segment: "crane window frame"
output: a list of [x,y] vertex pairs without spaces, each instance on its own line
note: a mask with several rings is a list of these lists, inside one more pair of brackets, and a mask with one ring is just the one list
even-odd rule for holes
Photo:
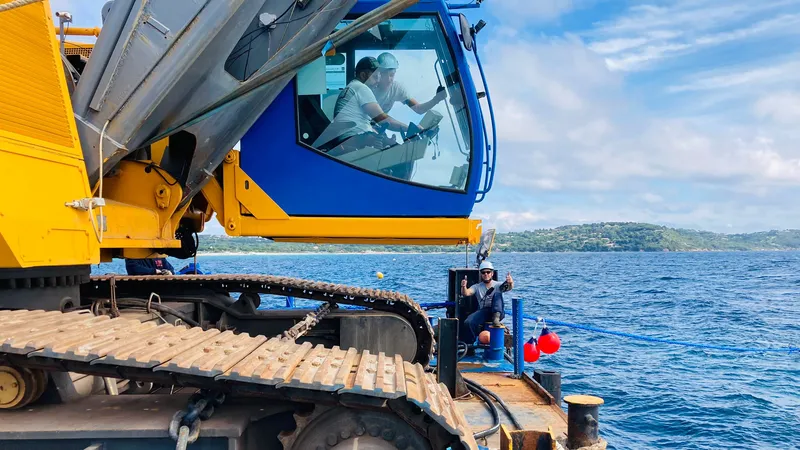
[[[395,17],[369,30],[347,44],[337,49],[335,54],[319,58],[300,69],[295,77],[296,142],[300,146],[362,171],[396,181],[434,189],[464,193],[469,185],[476,148],[471,116],[476,112],[470,110],[456,59],[440,15],[431,13],[411,14],[406,13]],[[354,77],[356,63],[364,56],[376,56],[383,52],[397,53],[401,65],[398,73],[403,70],[403,60],[410,61],[409,55],[415,51],[418,60],[427,59],[430,63],[430,80],[446,87],[448,96],[423,115],[417,115],[413,121],[415,126],[434,125],[435,133],[414,135],[422,140],[429,139],[424,143],[409,143],[400,132],[398,148],[390,144],[379,154],[370,149],[363,158],[360,154],[344,156],[340,149],[320,148],[319,137],[333,122],[335,104],[340,93]],[[378,164],[388,165],[394,162],[415,166],[424,158],[427,179],[422,177],[415,178],[417,166],[400,176],[393,170],[401,164],[391,167],[388,172],[375,168],[376,158]],[[396,103],[390,112],[390,116],[399,110],[413,111],[405,104]],[[445,153],[439,148],[439,134],[445,135]],[[348,16],[339,24],[338,29],[351,21],[356,17]],[[434,162],[444,154],[448,159],[437,167]],[[433,89],[428,98],[418,98],[419,103],[427,102],[437,91]],[[399,29],[391,29],[396,21],[404,21]],[[407,71],[411,73],[412,68],[407,66]],[[391,138],[392,131],[386,131]]]

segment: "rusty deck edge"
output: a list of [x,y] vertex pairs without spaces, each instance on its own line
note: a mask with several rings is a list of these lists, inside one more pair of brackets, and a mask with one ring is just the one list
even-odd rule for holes
[[525,372],[523,372],[521,378],[521,379],[536,391],[541,396],[549,401],[549,405],[552,409],[558,413],[560,417],[567,421],[567,414],[563,410],[560,405],[560,399],[557,400],[534,379],[529,375]]

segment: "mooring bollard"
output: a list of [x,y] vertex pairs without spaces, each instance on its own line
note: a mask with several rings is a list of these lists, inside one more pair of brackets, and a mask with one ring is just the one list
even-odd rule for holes
[[554,397],[556,403],[560,408],[561,404],[561,375],[559,372],[539,369],[534,369],[534,380],[540,384],[544,389]]
[[599,408],[604,402],[602,398],[588,395],[573,395],[564,397],[564,401],[568,404],[568,421],[567,446],[571,449],[575,449],[592,445],[600,441],[599,434]]

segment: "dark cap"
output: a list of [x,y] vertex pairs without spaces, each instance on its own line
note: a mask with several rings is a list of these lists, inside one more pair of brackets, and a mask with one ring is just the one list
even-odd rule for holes
[[379,68],[379,64],[376,58],[368,56],[359,60],[355,68],[356,73],[363,71],[369,71],[371,72]]

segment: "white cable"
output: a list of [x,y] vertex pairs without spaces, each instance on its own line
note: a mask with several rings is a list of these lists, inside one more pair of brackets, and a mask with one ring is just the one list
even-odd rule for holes
[[[99,150],[99,176],[98,199],[103,199],[103,174],[104,176],[103,167],[103,143],[106,129],[110,121],[111,120],[107,120],[102,129],[100,135],[100,141],[98,146]],[[103,235],[103,205],[99,206],[100,223],[95,221],[92,209],[93,204],[93,200],[90,200],[88,208],[91,222],[97,239],[99,243],[102,243]]]
[[18,8],[24,6],[42,1],[43,0],[16,0],[0,5],[0,12],[2,12]]

